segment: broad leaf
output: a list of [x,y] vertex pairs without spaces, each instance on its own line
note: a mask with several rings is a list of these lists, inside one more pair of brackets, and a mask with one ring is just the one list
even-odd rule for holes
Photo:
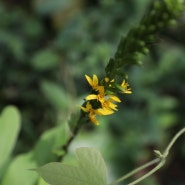
[[0,117],[0,171],[1,169],[1,168],[7,161],[9,157],[10,156],[14,146],[17,139],[18,134],[20,129],[20,114],[16,107],[12,106],[7,106],[3,111]]
[[68,136],[68,134],[65,128],[65,123],[54,128],[49,130],[44,133],[43,134],[34,148],[31,152],[19,155],[11,161],[11,162],[8,167],[4,176],[3,177],[1,185],[31,185],[35,184],[38,180],[38,174],[37,174],[30,170],[28,169],[35,169],[39,166],[45,164],[49,161],[55,160],[57,156],[54,152],[61,146],[65,143]]
[[3,178],[1,185],[31,185],[35,184],[35,183],[37,179],[37,174],[33,173],[34,172],[29,169],[33,169],[36,168],[36,162],[33,161],[32,153],[31,152],[29,153],[20,155],[14,159]]
[[106,167],[103,159],[100,153],[96,150],[92,148],[88,148],[85,147],[77,149],[76,155],[78,162],[78,166],[71,166],[56,162],[47,164],[42,167],[38,168],[37,171],[46,182],[53,185],[105,185],[107,184],[106,175],[107,177],[106,171]]

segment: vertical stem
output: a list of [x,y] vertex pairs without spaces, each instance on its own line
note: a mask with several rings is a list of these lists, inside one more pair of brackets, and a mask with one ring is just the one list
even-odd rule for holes
[[61,148],[64,153],[64,154],[58,157],[57,161],[58,161],[62,162],[63,158],[67,155],[68,151],[68,149],[71,143],[77,135],[79,131],[83,124],[83,122],[84,114],[81,114],[72,132],[72,134],[67,141],[65,145],[61,146]]

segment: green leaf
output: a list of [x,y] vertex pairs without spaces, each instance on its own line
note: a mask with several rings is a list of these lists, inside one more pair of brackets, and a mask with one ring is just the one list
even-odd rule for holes
[[53,51],[50,49],[45,49],[43,50],[42,50],[36,53],[33,57],[31,62],[32,66],[38,70],[51,70],[51,68],[54,68],[58,66],[60,60],[58,55]]
[[48,183],[54,185],[106,185],[107,183],[106,176],[107,178],[106,167],[104,161],[100,153],[96,150],[92,148],[82,147],[84,148],[78,148],[76,152],[76,156],[78,161],[78,166],[72,166],[59,163],[56,162],[47,164],[42,167],[38,168],[37,171],[42,178]]
[[20,114],[17,108],[13,106],[7,106],[3,111],[0,117],[0,170],[1,172],[1,167],[6,163],[9,157],[10,156],[14,146],[17,139],[18,134],[20,129],[20,123],[21,121]]
[[37,185],[49,185],[49,184],[45,182],[42,178],[39,178],[38,183]]
[[35,184],[36,181],[38,177],[36,173],[32,173],[34,172],[29,169],[37,168],[36,167],[36,163],[33,159],[31,151],[30,153],[17,156],[13,161],[9,167],[4,177],[3,176],[2,184],[0,185],[31,185]]
[[67,9],[69,6],[70,8],[70,6],[73,1],[71,0],[66,1],[56,0],[42,0],[38,1],[35,1],[35,10],[39,13],[48,15],[46,14],[50,14],[59,10],[61,11]]
[[[35,147],[33,151],[33,157],[36,162],[37,160],[37,164],[40,165],[46,164],[47,162],[54,161],[56,160],[57,152],[60,148],[62,146],[67,142],[69,135],[68,131],[66,127],[66,124],[62,124],[58,126],[49,130],[42,134],[42,135]],[[44,150],[44,155],[43,153]],[[63,151],[58,151],[61,152]]]
[[13,159],[8,168],[6,171],[6,173],[3,178],[2,183],[1,185],[31,185],[35,184],[38,180],[38,174],[32,171],[30,171],[30,169],[34,169],[41,165],[45,164],[50,161],[55,160],[56,160],[56,154],[53,152],[56,150],[65,143],[68,136],[68,134],[66,130],[66,124],[62,124],[58,126],[43,133],[37,144],[31,152],[20,155]]
[[54,108],[61,110],[59,109],[64,109],[64,110],[68,108],[69,104],[69,97],[63,88],[57,84],[53,82],[48,81],[45,81],[41,82],[41,89],[43,93],[53,107],[56,107]]

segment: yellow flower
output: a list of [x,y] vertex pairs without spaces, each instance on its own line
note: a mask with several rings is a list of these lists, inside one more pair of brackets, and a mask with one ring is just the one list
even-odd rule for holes
[[127,87],[130,85],[124,81],[126,80],[123,80],[122,84],[121,85],[122,89],[123,87],[123,93],[130,94],[132,93],[131,88]]
[[113,103],[112,102],[110,99],[109,100],[105,100],[102,104],[102,108],[108,110],[113,111],[114,114],[114,111],[117,111],[117,105]]
[[[105,112],[104,113],[105,116],[106,115],[111,114],[115,112],[112,110],[117,110],[117,105],[112,102],[121,102],[121,101],[117,96],[113,95],[106,95],[105,93],[104,86],[99,86],[98,89],[98,94],[91,94],[86,97],[86,100],[96,100],[100,102],[102,107],[101,111]],[[108,113],[106,114],[105,113],[106,111]]]
[[88,95],[85,99],[87,100],[91,100],[96,99],[101,102],[105,101],[104,100],[105,95],[104,86],[99,86],[97,87],[98,93],[99,94],[92,94]]
[[95,115],[96,117],[96,110],[92,108],[92,105],[88,102],[87,101],[86,107],[82,107],[81,105],[81,109],[85,112],[88,112],[89,113],[89,117],[90,121],[96,125],[99,125],[99,123],[96,118]]
[[[94,93],[89,95],[85,98],[87,102],[85,107],[81,107],[81,108],[83,111],[88,113],[89,119],[90,121],[96,125],[100,124],[96,118],[96,115],[108,115],[113,114],[116,110],[117,112],[117,104],[116,106],[115,102],[121,102],[121,100],[116,96],[112,93],[112,94],[107,93],[104,86],[99,86],[99,82],[98,77],[94,74],[92,78],[87,75],[85,75],[86,78],[88,82],[94,91],[92,92]],[[124,80],[120,87],[122,89],[123,93],[131,93],[131,89],[127,87],[129,86],[128,85]],[[106,76],[104,80],[107,83],[111,83],[106,85],[111,86],[114,81],[114,79],[111,80],[107,77]],[[95,109],[92,107],[97,107],[98,104],[99,106],[99,108]],[[92,100],[97,100],[97,104],[96,101],[90,101]]]
[[86,78],[91,87],[95,90],[98,90],[98,86],[99,88],[98,83],[99,81],[97,76],[94,74],[93,73],[93,78],[92,79],[87,75],[85,75]]
[[81,105],[81,109],[85,112],[89,113],[88,115],[91,122],[95,124],[95,125],[99,125],[99,123],[97,119],[96,120],[96,115],[109,115],[113,113],[114,113],[114,111],[110,109],[105,108],[105,107],[97,109],[93,109],[92,104],[91,106],[90,102],[87,102],[86,107],[82,107]]

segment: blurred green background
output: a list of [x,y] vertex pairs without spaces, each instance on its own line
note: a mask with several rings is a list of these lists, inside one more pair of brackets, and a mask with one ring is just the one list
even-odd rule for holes
[[[63,132],[59,125],[64,125],[75,108],[83,103],[83,99],[90,90],[83,74],[96,74],[100,77],[105,75],[104,69],[110,57],[114,55],[121,36],[126,34],[131,27],[138,24],[149,5],[150,1],[146,0],[67,0],[0,0],[0,107],[1,113],[7,105],[15,105],[21,113],[21,127],[13,151],[9,152],[9,157],[1,168],[0,177],[0,185],[28,185],[44,185],[43,181],[38,181],[35,173],[27,170],[55,159],[51,147],[57,143],[60,147],[60,139]],[[100,126],[96,128],[89,126],[80,133],[70,148],[71,154],[78,146],[92,146],[99,149],[104,157],[109,170],[110,180],[117,178],[153,158],[153,149],[163,150],[175,133],[185,125],[184,113],[185,107],[185,19],[183,14],[176,27],[165,30],[158,35],[159,42],[151,45],[150,55],[142,58],[143,63],[142,67],[134,66],[128,70],[129,82],[133,92],[131,95],[125,95],[121,97],[123,103],[119,104],[119,110],[116,114],[100,118]],[[164,168],[140,184],[145,185],[185,185],[185,144],[183,135],[177,142],[171,152],[167,163]],[[23,174],[19,172],[26,163],[27,168]],[[7,143],[9,138],[2,142]],[[66,161],[73,160],[67,157]]]

